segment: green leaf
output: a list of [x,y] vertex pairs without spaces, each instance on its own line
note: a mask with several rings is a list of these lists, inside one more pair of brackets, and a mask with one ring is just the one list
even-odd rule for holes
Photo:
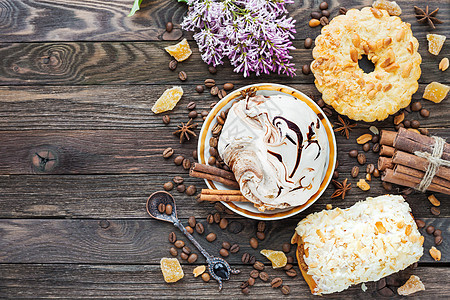
[[132,8],[128,16],[129,17],[130,17],[134,15],[136,11],[140,9],[140,5],[142,1],[143,0],[135,0]]
[[187,3],[187,0],[178,0],[178,2]]

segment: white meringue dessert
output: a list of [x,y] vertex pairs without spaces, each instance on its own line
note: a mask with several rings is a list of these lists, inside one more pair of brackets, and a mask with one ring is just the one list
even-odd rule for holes
[[219,139],[218,150],[220,155],[233,172],[240,186],[241,193],[261,211],[298,206],[307,202],[319,189],[325,172],[329,145],[326,132],[317,114],[304,102],[286,94],[280,95],[248,97],[234,104],[229,111]]

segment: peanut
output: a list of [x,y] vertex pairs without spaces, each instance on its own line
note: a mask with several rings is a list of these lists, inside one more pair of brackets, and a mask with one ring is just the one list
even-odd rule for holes
[[385,68],[384,68],[386,72],[391,72],[400,67],[397,63],[393,63],[391,64]]
[[376,42],[369,41],[368,44],[368,46],[371,51],[375,51],[376,49]]
[[368,98],[370,99],[374,99],[377,93],[377,90],[374,89],[372,90],[368,93]]
[[383,88],[383,92],[387,92],[388,91],[392,88],[392,84],[388,83],[390,84],[385,85]]
[[430,195],[429,197],[428,195],[428,199],[432,205],[436,206],[440,206],[441,203],[440,202],[434,195]]
[[375,84],[373,83],[367,83],[365,87],[367,92],[371,91],[372,90],[375,88]]
[[352,38],[352,42],[355,47],[358,48],[360,47],[360,38],[358,34],[357,33],[353,33]]
[[376,88],[377,91],[381,91],[382,87],[382,84],[381,83],[377,83]]
[[194,267],[193,273],[194,277],[197,277],[201,275],[206,271],[206,267],[204,265],[200,265],[202,266],[199,266],[195,268]]
[[383,69],[384,68],[390,65],[391,63],[389,56],[388,58],[386,58],[384,62],[380,65]]
[[414,48],[414,44],[410,41],[407,49],[410,54],[413,54]]
[[379,10],[375,8],[371,7],[373,8],[370,8],[373,14],[376,18],[381,18],[383,15],[383,13]]
[[402,40],[405,36],[406,32],[404,28],[402,28],[397,32],[396,37],[396,39],[398,42]]
[[402,77],[405,78],[409,77],[410,74],[412,69],[412,64],[410,63],[408,63],[404,68],[402,72]]
[[366,55],[369,53],[369,46],[366,44],[364,44],[363,47],[362,47]]
[[411,233],[412,231],[412,226],[411,225],[407,225],[405,229],[405,233],[408,237]]
[[358,60],[358,51],[354,48],[353,47],[350,51],[350,56],[352,60],[352,61],[356,63]]
[[383,42],[384,47],[387,47],[392,41],[391,37],[388,37],[384,39]]

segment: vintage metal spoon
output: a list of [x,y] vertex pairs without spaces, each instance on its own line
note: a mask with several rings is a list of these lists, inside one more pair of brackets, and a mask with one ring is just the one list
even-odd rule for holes
[[[155,219],[172,223],[181,230],[203,255],[205,257],[208,264],[208,269],[210,274],[219,284],[219,290],[222,290],[223,285],[222,281],[230,279],[230,274],[238,274],[241,272],[235,269],[231,269],[230,265],[222,258],[211,256],[194,238],[185,228],[181,223],[177,217],[176,207],[174,199],[171,194],[164,191],[159,191],[154,193],[148,198],[146,206],[148,214]],[[172,206],[172,213],[169,215],[165,213],[161,213],[158,209],[159,204],[163,203],[165,206],[170,205]]]

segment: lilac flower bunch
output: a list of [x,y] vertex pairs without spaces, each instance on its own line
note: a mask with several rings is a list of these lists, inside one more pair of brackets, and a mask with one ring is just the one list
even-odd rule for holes
[[291,0],[186,0],[189,7],[188,11],[181,25],[184,30],[197,32],[193,35],[199,48],[203,60],[208,64],[215,66],[223,63],[226,56],[237,73],[242,72],[245,78],[253,72],[257,75],[275,73],[295,76],[294,64],[289,61],[293,58],[288,51],[295,49],[292,44],[293,35],[295,31],[295,20],[287,15],[286,4],[294,2]]

